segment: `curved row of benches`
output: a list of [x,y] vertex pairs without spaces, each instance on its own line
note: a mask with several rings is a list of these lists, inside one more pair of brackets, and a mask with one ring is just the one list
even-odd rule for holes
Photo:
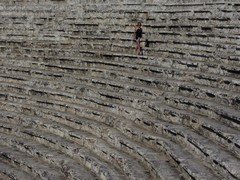
[[[240,153],[240,119],[239,36],[239,3],[235,1],[215,1],[205,0],[183,1],[179,4],[173,1],[100,1],[69,0],[60,2],[54,1],[34,2],[20,1],[13,3],[2,2],[0,29],[0,177],[18,179],[168,179],[239,179]],[[144,56],[132,55],[135,47],[132,43],[132,27],[139,19],[143,21],[145,36],[149,39],[150,47],[143,47]]]

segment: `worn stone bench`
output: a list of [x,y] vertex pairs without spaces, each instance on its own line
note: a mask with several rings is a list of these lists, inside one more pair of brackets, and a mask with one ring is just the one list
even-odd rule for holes
[[[240,147],[239,140],[239,90],[240,85],[239,76],[239,3],[233,0],[227,2],[218,0],[183,0],[179,1],[141,0],[108,1],[104,0],[68,0],[60,1],[42,0],[36,1],[21,0],[17,1],[2,1],[0,5],[0,114],[0,178],[13,177],[28,179],[35,177],[42,179],[60,178],[113,179],[239,179],[240,175],[238,171]],[[145,36],[150,42],[150,47],[143,47],[144,56],[133,56],[135,45],[132,41],[133,27],[138,20],[142,21]]]
[[[187,163],[191,163],[189,164],[188,168],[190,168],[185,170],[189,172],[187,173],[191,173],[189,174],[193,173],[194,166],[196,168],[197,165],[198,167],[199,168],[203,170],[200,171],[205,171],[204,176],[211,176],[208,172],[207,174],[207,170],[204,170],[204,168],[199,166],[201,164],[196,165],[198,164],[196,164],[192,161],[192,163],[191,161]],[[170,152],[172,151],[169,149],[170,151],[168,153],[172,154],[173,155],[174,153],[176,158],[179,156],[184,156],[184,154],[180,153],[178,153],[176,152],[178,151]],[[52,106],[51,105],[47,103],[48,104],[46,104],[42,101],[40,102],[40,101],[37,103],[44,103],[45,105],[50,106],[48,105]],[[200,174],[196,176],[201,176],[199,177],[203,176],[203,172]],[[128,144],[127,142],[127,146],[130,146],[129,142]],[[173,145],[172,149],[174,147]],[[193,165],[191,166],[190,164],[191,164]],[[161,146],[163,146],[162,144]],[[175,152],[176,153],[177,153],[176,155]],[[168,143],[169,145],[169,142]],[[166,147],[166,144],[165,145]],[[184,165],[184,162],[183,163]]]

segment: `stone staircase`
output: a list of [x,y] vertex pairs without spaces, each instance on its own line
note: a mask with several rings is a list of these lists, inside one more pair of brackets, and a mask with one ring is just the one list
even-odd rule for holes
[[[4,1],[0,2],[0,148],[0,179],[138,179],[163,179],[167,180],[186,179],[240,179],[240,70],[240,3],[236,0],[137,0],[38,0],[32,1],[26,0]],[[134,56],[135,46],[132,37],[134,26],[139,20],[143,24],[144,38],[149,40],[149,47],[142,46],[143,56]]]

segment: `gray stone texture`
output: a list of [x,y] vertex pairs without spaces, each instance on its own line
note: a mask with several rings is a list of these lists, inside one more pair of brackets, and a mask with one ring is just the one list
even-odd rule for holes
[[[1,0],[0,7],[0,179],[18,179],[22,180],[43,179],[62,180],[69,179],[101,179],[105,180],[128,179],[142,180],[157,179],[169,180],[186,179],[217,179],[240,179],[240,4],[239,0],[27,0]],[[142,43],[143,56],[135,56],[135,43],[132,37],[134,26],[138,21],[142,22],[144,37],[149,43],[149,47]]]

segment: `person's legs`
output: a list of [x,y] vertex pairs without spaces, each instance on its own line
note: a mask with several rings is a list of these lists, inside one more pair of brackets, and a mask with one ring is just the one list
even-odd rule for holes
[[138,41],[136,39],[136,47],[135,52],[137,56],[138,50]]
[[136,55],[140,55],[141,48],[140,45],[140,39],[137,39],[136,46]]

